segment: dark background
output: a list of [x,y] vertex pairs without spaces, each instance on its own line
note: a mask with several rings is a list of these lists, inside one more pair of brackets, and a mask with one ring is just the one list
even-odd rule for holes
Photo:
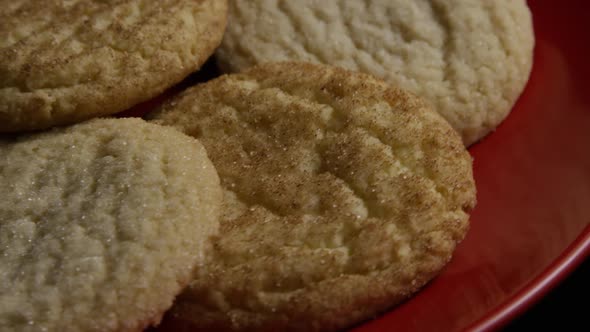
[[571,275],[548,294],[540,301],[522,315],[507,325],[503,330],[504,332],[536,331],[590,331],[590,259],[586,259]]

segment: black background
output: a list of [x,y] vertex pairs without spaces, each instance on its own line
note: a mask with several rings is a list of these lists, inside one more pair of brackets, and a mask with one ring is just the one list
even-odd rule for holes
[[548,294],[540,301],[522,315],[507,325],[503,330],[507,332],[526,331],[590,331],[590,259],[586,259],[571,275]]

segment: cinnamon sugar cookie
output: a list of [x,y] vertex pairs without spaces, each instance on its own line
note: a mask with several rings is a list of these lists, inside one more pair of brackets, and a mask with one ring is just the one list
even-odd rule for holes
[[200,67],[219,44],[225,28],[227,13],[227,0],[113,0],[101,1],[79,0],[68,1],[46,0],[0,0],[0,132],[13,132],[47,128],[57,125],[70,124],[94,117],[119,112],[159,94]]
[[205,273],[196,274],[190,286],[179,297],[167,318],[177,328],[184,326],[190,331],[247,330],[251,331],[318,330],[337,330],[374,316],[407,298],[437,274],[450,259],[455,246],[463,237],[468,227],[468,213],[475,205],[475,190],[470,157],[457,134],[441,117],[418,98],[367,75],[330,66],[294,63],[261,65],[239,74],[226,75],[186,91],[149,116],[156,123],[171,126],[200,140],[206,148],[219,174],[224,193],[220,231]]

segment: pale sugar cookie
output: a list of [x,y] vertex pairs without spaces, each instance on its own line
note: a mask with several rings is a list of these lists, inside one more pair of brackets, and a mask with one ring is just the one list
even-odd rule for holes
[[189,281],[194,267],[204,262],[208,238],[218,231],[218,218],[222,192],[217,175],[202,145],[195,140],[172,129],[154,125],[138,119],[100,119],[39,134],[0,139],[0,332],[121,331],[139,331],[151,324],[157,323],[174,298]]
[[272,61],[297,60],[335,65],[372,74],[427,99],[433,106],[461,135],[465,144],[470,145],[490,132],[506,117],[525,86],[532,66],[534,38],[530,11],[525,0],[330,0],[323,1],[311,0],[292,1],[276,0],[230,0],[228,28],[217,54],[218,62],[227,71],[237,71],[256,64]]

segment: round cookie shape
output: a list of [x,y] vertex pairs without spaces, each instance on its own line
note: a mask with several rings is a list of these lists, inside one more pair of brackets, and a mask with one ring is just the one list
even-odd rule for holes
[[189,282],[195,266],[202,263],[209,247],[208,238],[218,231],[222,191],[217,174],[202,145],[197,141],[172,129],[154,125],[139,119],[95,119],[85,123],[41,133],[0,139],[0,273],[0,331],[139,331],[151,324],[158,323],[165,310],[171,306],[174,298]]
[[207,273],[196,275],[188,288],[179,295],[168,317],[173,325],[188,326],[189,331],[226,330],[269,331],[300,330],[336,330],[374,316],[411,295],[437,274],[449,260],[455,247],[468,229],[468,213],[475,205],[475,188],[472,172],[472,162],[458,135],[443,118],[416,97],[368,75],[330,66],[299,63],[273,63],[254,67],[242,73],[227,75],[188,90],[148,116],[156,123],[171,126],[202,141],[218,172],[224,192],[220,232],[209,260]]
[[200,67],[220,43],[225,28],[227,16],[227,0],[113,0],[101,1],[79,0],[72,1],[42,0],[0,0],[0,132],[16,132],[49,128],[58,125],[71,124],[94,117],[117,113],[159,94]]
[[524,0],[422,0],[418,1],[396,0],[325,1],[305,0],[300,1],[260,0],[244,1],[230,0],[229,23],[222,44],[216,53],[219,64],[226,72],[238,71],[259,63],[290,60],[305,61],[334,65],[371,74],[427,99],[433,106],[461,135],[467,147],[493,130],[506,117],[525,86],[532,68],[534,40],[531,14]]

